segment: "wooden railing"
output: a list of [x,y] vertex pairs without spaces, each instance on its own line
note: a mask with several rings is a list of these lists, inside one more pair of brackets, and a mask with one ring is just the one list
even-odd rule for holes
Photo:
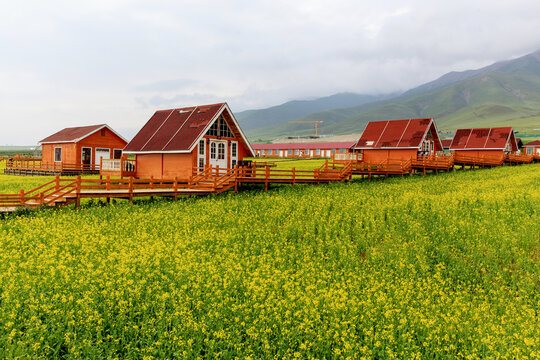
[[416,168],[431,169],[449,169],[453,167],[454,163],[454,159],[453,152],[449,154],[443,154],[439,155],[435,154],[429,155],[419,155],[416,159],[412,159],[412,166]]
[[130,176],[134,176],[136,172],[136,159],[101,159],[100,168],[100,174],[102,175],[121,176],[119,177]]
[[475,166],[499,166],[503,164],[505,156],[501,153],[500,155],[490,156],[475,156],[463,155],[455,152],[454,157],[454,162],[457,164],[461,164]]
[[533,155],[519,154],[514,154],[510,153],[505,155],[505,162],[514,163],[530,163],[534,160],[534,156]]
[[6,169],[15,170],[37,171],[50,172],[73,173],[90,172],[94,172],[99,171],[99,165],[93,164],[80,164],[59,162],[49,163],[45,163],[40,159],[26,159],[18,160],[11,158],[6,162]]
[[362,160],[362,153],[358,152],[353,152],[349,153],[337,153],[333,154],[332,159],[334,163],[344,163],[353,161],[354,162],[361,162]]
[[[186,189],[200,189],[196,186],[179,182],[177,178],[173,179],[136,179],[132,177],[120,179],[111,179],[110,175],[103,179],[84,179],[79,176],[74,179],[63,179],[56,175],[55,179],[44,184],[29,191],[21,190],[16,194],[0,194],[0,207],[15,207],[20,206],[35,207],[43,205],[54,205],[56,202],[65,200],[69,196],[78,199],[83,195],[90,197],[107,197],[107,193],[98,191],[125,190],[125,194],[121,195],[131,199],[136,195],[134,191],[141,190],[168,189],[173,194]],[[207,189],[201,189],[210,192],[214,192],[215,187],[211,187]],[[83,194],[83,191],[98,190],[90,193]],[[218,181],[217,186],[221,185],[223,181]]]

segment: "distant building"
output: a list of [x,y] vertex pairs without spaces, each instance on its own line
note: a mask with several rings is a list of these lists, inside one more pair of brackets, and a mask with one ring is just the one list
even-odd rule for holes
[[332,142],[330,143],[292,143],[270,144],[252,144],[252,147],[257,157],[271,157],[294,158],[330,158],[333,154],[340,153],[348,153],[355,142]]

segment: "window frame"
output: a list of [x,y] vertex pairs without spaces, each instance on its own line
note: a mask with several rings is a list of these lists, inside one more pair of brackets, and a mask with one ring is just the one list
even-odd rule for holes
[[[54,162],[62,162],[63,153],[62,148],[63,147],[54,147]],[[57,160],[57,150],[59,150],[59,160]]]

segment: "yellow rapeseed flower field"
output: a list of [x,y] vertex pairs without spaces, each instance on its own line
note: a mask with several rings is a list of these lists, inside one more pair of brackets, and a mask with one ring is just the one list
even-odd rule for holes
[[[435,358],[540,358],[539,294],[540,226],[540,164],[531,165],[328,185],[275,186],[268,192],[254,190],[235,194],[170,201],[135,201],[135,205],[117,201],[107,207],[89,202],[79,210],[69,208],[38,211],[0,219],[0,358],[143,358],[286,358],[416,359]],[[39,185],[44,179],[0,176],[0,192]]]

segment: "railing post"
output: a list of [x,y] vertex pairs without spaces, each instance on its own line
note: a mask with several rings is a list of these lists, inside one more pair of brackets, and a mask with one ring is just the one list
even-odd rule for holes
[[150,184],[150,189],[153,189],[153,179],[154,181],[153,176],[150,176],[150,182],[149,186]]
[[178,192],[177,194],[178,186],[178,178],[179,177],[175,176],[173,184],[173,188],[175,195],[174,194],[175,198],[175,202],[178,198]]
[[56,175],[55,178],[55,190],[58,191],[60,186],[60,184],[59,175]]
[[[296,185],[295,184],[295,167],[293,167],[292,170],[292,186]],[[327,159],[326,164],[328,161]]]
[[76,178],[76,193],[79,194],[80,194],[81,188],[81,177],[79,174]]
[[20,205],[24,205],[24,191],[22,188],[19,193],[19,194],[20,200],[19,198]]
[[133,176],[130,176],[129,179],[128,191],[129,195],[129,202],[132,203],[133,203]]
[[235,165],[234,172],[235,178],[234,191],[237,192],[238,188],[238,182],[239,166],[237,165]]
[[110,175],[107,175],[106,178],[106,190],[109,191],[110,189]]

